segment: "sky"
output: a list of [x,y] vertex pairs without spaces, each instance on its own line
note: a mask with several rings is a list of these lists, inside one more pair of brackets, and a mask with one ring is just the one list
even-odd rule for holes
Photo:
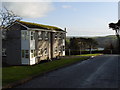
[[101,36],[112,35],[116,33],[111,29],[110,30],[108,24],[112,22],[117,22],[118,20],[118,3],[116,2],[5,2],[1,4],[11,10],[16,14],[22,17],[23,19],[21,20],[31,22],[48,25],[56,26],[62,28],[62,29],[67,28],[67,36]]

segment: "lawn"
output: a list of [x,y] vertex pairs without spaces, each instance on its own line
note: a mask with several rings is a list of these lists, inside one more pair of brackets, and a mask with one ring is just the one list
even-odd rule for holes
[[95,54],[87,54],[75,55],[78,56],[94,56],[103,55],[99,53]]
[[79,62],[79,61],[88,59],[90,57],[75,57],[73,58],[63,58],[59,60],[56,60],[44,63],[39,64],[32,66],[17,66],[3,67],[2,70],[2,76],[3,74],[2,78],[2,82],[3,86],[7,85],[7,84],[15,82],[19,80],[33,76],[39,75],[47,72],[53,70],[57,69],[64,66],[69,65],[73,63]]

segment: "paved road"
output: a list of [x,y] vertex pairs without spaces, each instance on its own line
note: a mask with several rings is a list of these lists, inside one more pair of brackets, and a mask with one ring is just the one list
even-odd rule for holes
[[120,56],[116,55],[102,55],[104,56],[100,56],[92,58],[88,60],[83,61],[83,62],[72,65],[68,67],[57,70],[40,77],[38,77],[24,84],[17,87],[18,88],[116,88],[120,87]]

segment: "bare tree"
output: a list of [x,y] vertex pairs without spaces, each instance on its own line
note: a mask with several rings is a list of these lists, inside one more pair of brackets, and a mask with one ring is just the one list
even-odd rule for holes
[[3,7],[1,11],[0,9],[0,17],[1,25],[0,25],[3,29],[7,26],[11,24],[13,22],[17,20],[21,20],[22,18],[17,15],[16,15],[11,11],[4,7],[4,9]]
[[1,21],[0,25],[0,29],[2,33],[2,35],[1,35],[4,40],[6,38],[6,34],[7,30],[6,27],[9,26],[9,25],[17,20],[21,20],[22,18],[17,15],[16,15],[11,11],[4,7],[4,9],[3,7],[0,11],[0,21]]

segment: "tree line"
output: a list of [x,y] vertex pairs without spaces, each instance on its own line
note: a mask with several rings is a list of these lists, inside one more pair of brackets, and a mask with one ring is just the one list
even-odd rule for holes
[[92,53],[92,49],[97,49],[97,47],[96,47],[98,44],[99,43],[95,40],[91,38],[85,38],[79,37],[81,38],[73,37],[68,40],[67,38],[66,43],[66,53],[67,51],[70,55],[70,53],[76,54],[76,52],[79,52],[77,54],[80,53],[78,54],[82,54],[83,51],[89,51],[89,53]]

